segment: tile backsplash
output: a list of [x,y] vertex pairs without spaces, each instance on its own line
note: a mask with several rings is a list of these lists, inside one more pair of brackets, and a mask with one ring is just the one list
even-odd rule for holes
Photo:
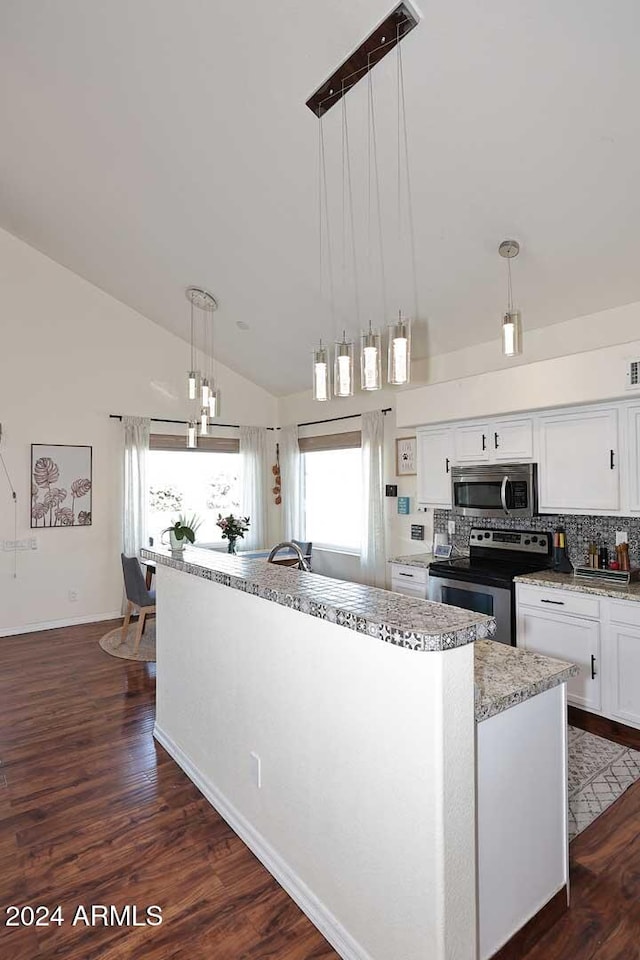
[[640,539],[640,517],[615,517],[580,515],[544,515],[526,519],[471,518],[461,516],[448,510],[434,510],[434,533],[447,533],[447,520],[455,520],[456,530],[449,540],[457,547],[463,549],[468,548],[470,530],[473,525],[494,529],[521,529],[551,532],[560,525],[566,530],[567,550],[573,565],[586,564],[589,544],[593,542],[598,546],[607,546],[610,558],[615,556],[616,531],[626,531],[629,544],[629,553],[633,566],[639,565]]

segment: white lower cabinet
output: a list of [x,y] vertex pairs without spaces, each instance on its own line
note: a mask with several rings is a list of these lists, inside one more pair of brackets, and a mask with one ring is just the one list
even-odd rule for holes
[[574,663],[580,667],[580,673],[569,680],[567,689],[569,701],[576,706],[589,710],[601,712],[600,653],[600,622],[555,612],[522,607],[518,612],[517,633],[517,645],[527,650]]
[[580,674],[568,682],[568,701],[572,705],[640,729],[640,601],[620,600],[559,589],[516,584],[517,616],[516,642],[518,647],[579,664]]
[[391,563],[391,590],[408,596],[412,596],[421,599],[427,599],[428,593],[428,567],[423,567],[413,566],[409,564]]

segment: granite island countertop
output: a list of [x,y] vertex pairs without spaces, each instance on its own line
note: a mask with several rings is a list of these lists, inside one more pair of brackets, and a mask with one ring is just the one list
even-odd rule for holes
[[583,579],[569,573],[561,573],[550,569],[514,577],[515,582],[549,588],[564,589],[580,593],[608,597],[623,600],[640,601],[640,582],[634,582],[627,584],[614,584],[604,581],[600,582],[588,579]]
[[386,561],[390,564],[394,563],[419,567],[428,567],[430,563],[435,559],[431,552],[426,553],[419,553],[411,555],[396,557]]
[[190,547],[185,549],[183,557],[173,556],[169,550],[141,549],[141,556],[145,559],[287,606],[302,613],[323,619],[383,641],[415,651],[430,652],[452,649],[495,635],[495,618],[456,607],[411,597],[358,583],[344,581],[269,563],[263,559],[248,559],[238,556]]
[[475,718],[477,723],[485,720],[568,680],[579,673],[578,665],[573,664],[493,641],[482,640],[475,643],[474,651],[475,691]]

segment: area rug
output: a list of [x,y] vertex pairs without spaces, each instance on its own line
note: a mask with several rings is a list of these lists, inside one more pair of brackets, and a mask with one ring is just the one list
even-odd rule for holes
[[156,660],[155,645],[156,633],[155,618],[148,618],[145,627],[138,652],[134,654],[134,646],[137,627],[137,621],[130,623],[125,641],[121,642],[122,627],[118,627],[104,635],[99,642],[101,648],[112,656],[124,659],[148,662],[152,662]]
[[568,777],[569,839],[571,840],[587,827],[631,786],[640,776],[640,752],[589,733],[581,729],[568,726]]

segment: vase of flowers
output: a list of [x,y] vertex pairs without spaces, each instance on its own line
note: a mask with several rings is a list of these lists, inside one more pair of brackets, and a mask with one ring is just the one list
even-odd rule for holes
[[243,538],[250,525],[250,521],[249,517],[235,517],[232,513],[224,518],[220,513],[216,522],[218,527],[222,530],[222,539],[228,539],[228,553],[232,554],[236,554],[236,544],[238,538]]

